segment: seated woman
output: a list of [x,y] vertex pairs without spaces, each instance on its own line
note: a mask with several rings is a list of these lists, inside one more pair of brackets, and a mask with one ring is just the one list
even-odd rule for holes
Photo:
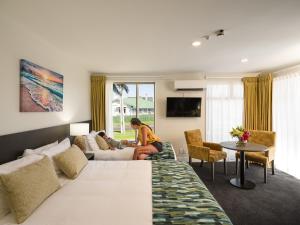
[[134,152],[133,159],[134,160],[143,160],[150,155],[162,151],[162,144],[159,137],[155,135],[150,126],[147,125],[143,123],[137,118],[132,118],[131,121],[131,127],[136,130],[138,130],[138,139],[137,141],[142,145],[137,147],[136,147]]

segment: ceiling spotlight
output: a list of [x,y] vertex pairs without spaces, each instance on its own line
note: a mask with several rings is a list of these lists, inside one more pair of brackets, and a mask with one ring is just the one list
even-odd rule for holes
[[242,59],[241,60],[242,63],[247,63],[248,61],[248,59],[246,58],[244,58]]
[[200,41],[194,41],[192,44],[192,46],[197,47],[198,47],[202,44],[201,43]]

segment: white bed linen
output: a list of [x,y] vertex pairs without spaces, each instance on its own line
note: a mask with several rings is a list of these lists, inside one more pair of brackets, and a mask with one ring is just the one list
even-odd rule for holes
[[[84,169],[77,179],[68,181],[63,187],[51,196],[22,224],[24,225],[119,225],[152,225],[152,170],[150,161],[90,161]],[[1,225],[9,225],[16,224],[12,214],[10,214],[0,221]]]
[[86,152],[94,153],[94,159],[97,160],[132,160],[135,148],[131,147],[127,147],[123,149],[109,150],[104,150],[92,151],[88,151]]

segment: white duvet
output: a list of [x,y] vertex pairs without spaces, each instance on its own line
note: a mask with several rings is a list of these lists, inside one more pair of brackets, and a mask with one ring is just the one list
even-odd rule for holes
[[123,149],[109,150],[102,150],[92,151],[88,151],[86,152],[93,153],[94,153],[94,159],[97,160],[132,160],[135,148],[131,147],[127,147]]
[[[76,180],[63,180],[63,187],[47,199],[23,224],[26,225],[119,225],[148,225],[152,224],[152,175],[151,161],[90,161]],[[9,225],[16,224],[13,216],[10,214],[0,221],[1,225]]]

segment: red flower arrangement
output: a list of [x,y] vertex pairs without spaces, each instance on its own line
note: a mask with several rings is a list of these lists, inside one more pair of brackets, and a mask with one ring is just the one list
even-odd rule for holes
[[232,137],[237,137],[238,139],[237,145],[245,145],[249,139],[251,135],[249,131],[245,130],[242,126],[238,126],[238,127],[232,129],[232,131],[230,133]]

